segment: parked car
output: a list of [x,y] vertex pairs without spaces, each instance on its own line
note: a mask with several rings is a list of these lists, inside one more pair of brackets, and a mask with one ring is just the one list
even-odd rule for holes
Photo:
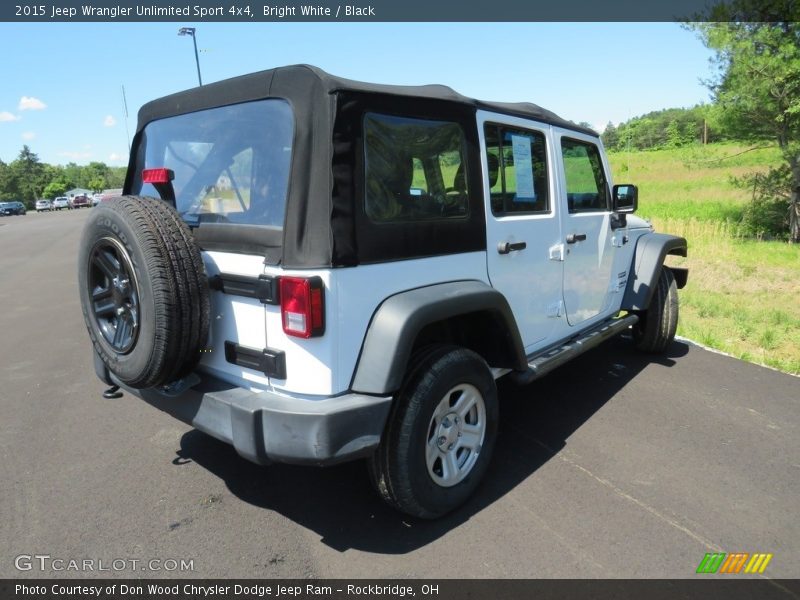
[[[671,346],[678,319],[678,289],[686,285],[688,270],[664,265],[666,254],[687,255],[686,239],[659,233],[635,214],[638,192],[633,184],[614,185],[599,134],[530,103],[478,102],[444,86],[388,86],[343,80],[306,65],[274,69],[171,95],[142,106],[123,197],[101,203],[85,226],[79,249],[79,292],[98,377],[116,394],[119,387],[230,445],[242,456],[263,466],[275,462],[323,465],[366,457],[376,492],[394,508],[422,518],[439,517],[466,501],[487,471],[498,428],[498,378],[507,377],[520,384],[533,381],[612,336],[627,333],[638,350],[658,354]],[[191,163],[173,148],[210,147]]]
[[99,193],[94,193],[91,199],[92,203],[92,207],[97,205],[101,202],[103,198],[103,194]]
[[0,215],[6,216],[15,215],[26,215],[26,210],[25,205],[19,201],[9,201],[0,203]]
[[37,212],[51,211],[53,210],[53,206],[52,202],[48,199],[38,199],[35,204],[35,208]]
[[58,197],[54,199],[53,204],[53,209],[58,210],[66,209],[71,210],[72,208],[68,198],[61,196],[63,197]]
[[71,202],[72,208],[76,208],[91,207],[92,205],[91,201],[88,196],[84,195],[77,195],[73,197]]

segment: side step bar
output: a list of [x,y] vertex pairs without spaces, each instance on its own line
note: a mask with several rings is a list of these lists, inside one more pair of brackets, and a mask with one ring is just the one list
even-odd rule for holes
[[525,385],[539,378],[572,359],[598,345],[609,338],[621,333],[626,329],[638,322],[639,316],[631,314],[624,317],[603,322],[601,325],[585,332],[563,344],[557,346],[541,353],[528,356],[528,370],[523,372],[513,372],[509,375],[516,383]]

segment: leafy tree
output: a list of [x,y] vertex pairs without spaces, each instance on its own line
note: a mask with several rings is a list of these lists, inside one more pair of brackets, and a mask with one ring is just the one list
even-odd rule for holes
[[790,173],[787,165],[783,164],[779,167],[772,169],[765,173],[755,173],[734,181],[743,187],[749,187],[753,192],[753,201],[745,207],[742,222],[746,233],[759,238],[766,237],[784,236],[787,229],[787,206],[790,198],[788,193]]
[[88,181],[84,174],[84,168],[72,162],[71,162],[64,166],[64,172],[65,180],[68,184],[68,188],[81,187],[85,188]]
[[688,145],[697,142],[699,139],[699,125],[693,121],[689,121],[684,125],[682,134],[681,135],[681,145]]
[[671,120],[666,129],[666,145],[673,148],[683,146],[683,137],[679,126],[677,120]]
[[4,201],[17,199],[20,195],[19,190],[19,182],[17,177],[10,167],[10,166],[1,161],[0,162],[0,201]]
[[614,150],[618,148],[620,140],[619,132],[610,120],[601,136],[604,146],[610,150]]
[[96,180],[101,180],[102,182],[98,189],[103,189],[109,172],[109,168],[105,163],[99,162],[90,162],[84,169],[84,171],[88,180],[87,185],[91,190],[95,187],[91,185],[91,181]]
[[100,192],[106,188],[106,183],[105,178],[96,176],[88,182],[88,187],[94,192]]
[[53,181],[46,186],[43,191],[43,196],[50,199],[55,198],[59,196],[63,196],[69,188],[68,184],[62,180]]
[[28,146],[24,145],[16,160],[12,162],[9,166],[12,172],[12,176],[16,178],[17,182],[16,186],[23,202],[30,206],[36,199],[40,197],[45,185],[44,179],[45,175],[45,167],[39,160],[38,155],[32,152]]
[[[751,177],[748,182],[754,189],[754,203],[764,198],[779,199],[783,193],[787,196],[788,229],[791,241],[800,243],[800,4],[793,0],[775,0],[768,2],[757,0],[734,0],[729,4],[720,4],[709,10],[708,22],[694,23],[689,26],[697,32],[704,43],[715,52],[716,73],[708,83],[721,110],[721,121],[741,139],[753,141],[775,140],[780,148],[785,166],[776,169],[766,177]],[[780,186],[783,180],[787,188],[766,189],[758,185]],[[786,177],[779,176],[782,169]]]
[[126,167],[110,167],[109,170],[106,181],[108,188],[122,188],[125,180],[127,169]]
[[49,183],[55,181],[66,181],[63,167],[59,165],[51,165],[44,162],[44,173],[43,177],[45,182]]

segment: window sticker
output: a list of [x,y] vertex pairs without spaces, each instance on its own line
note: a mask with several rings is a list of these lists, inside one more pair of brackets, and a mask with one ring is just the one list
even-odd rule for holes
[[516,195],[513,202],[528,202],[535,201],[536,197],[534,187],[532,163],[532,155],[531,150],[532,140],[529,136],[515,135],[511,135],[514,166],[514,172],[516,180]]

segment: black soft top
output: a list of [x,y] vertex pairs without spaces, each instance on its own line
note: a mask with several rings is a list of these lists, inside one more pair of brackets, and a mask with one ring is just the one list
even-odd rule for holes
[[282,97],[291,101],[299,95],[307,95],[312,89],[319,94],[312,106],[319,110],[325,110],[329,104],[325,96],[340,92],[370,93],[386,95],[448,101],[500,113],[524,117],[591,135],[597,136],[596,132],[560,117],[556,114],[533,103],[523,102],[516,103],[483,101],[462,95],[448,86],[436,84],[413,86],[405,86],[369,83],[338,77],[310,65],[295,65],[281,67],[232,78],[173,94],[145,104],[139,111],[138,130],[153,120],[217,106],[271,97]]
[[[458,120],[465,128],[472,165],[480,165],[475,110],[480,109],[527,118],[594,136],[596,132],[579,126],[533,104],[485,102],[466,97],[443,85],[400,86],[365,83],[332,76],[313,66],[297,65],[277,68],[237,77],[176,93],[145,104],[140,110],[124,191],[128,195],[140,184],[140,172],[143,164],[142,131],[151,121],[222,106],[277,97],[288,101],[294,113],[294,140],[284,226],[280,231],[257,226],[206,223],[195,230],[195,237],[204,249],[261,254],[267,264],[280,264],[288,268],[318,268],[350,265],[412,256],[414,252],[429,255],[485,249],[485,226],[480,195],[475,196],[474,219],[469,220],[469,229],[461,230],[446,223],[438,223],[400,228],[393,234],[389,226],[375,232],[363,221],[358,202],[360,186],[358,143],[360,114],[371,108],[381,110]],[[479,171],[473,167],[471,189],[482,189]],[[465,247],[463,239],[472,240]]]

